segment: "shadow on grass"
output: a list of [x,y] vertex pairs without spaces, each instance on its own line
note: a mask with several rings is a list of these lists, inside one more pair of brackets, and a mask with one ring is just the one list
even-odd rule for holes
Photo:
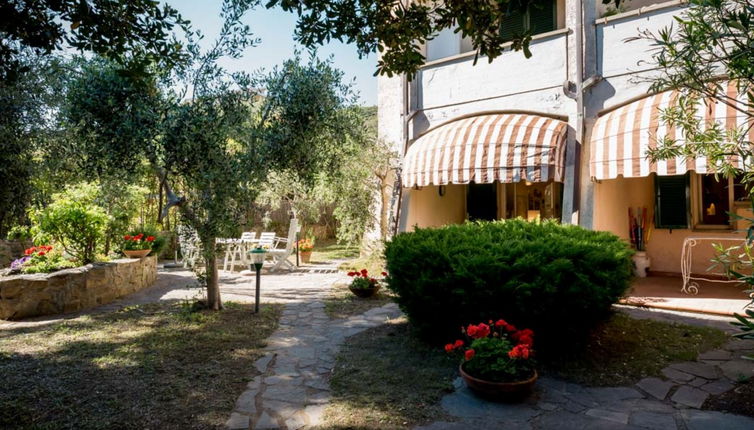
[[192,312],[178,301],[129,307],[114,313],[85,316],[45,326],[10,329],[0,332],[0,372],[3,376],[3,388],[0,392],[0,429],[207,429],[222,428],[238,395],[252,375],[247,373],[253,361],[261,355],[260,349],[277,324],[280,306],[264,306],[260,315],[252,315],[250,305],[228,304],[226,310],[214,313],[206,311]]
[[438,404],[442,396],[452,391],[452,382],[456,375],[457,362],[449,357],[440,349],[428,346],[411,335],[408,323],[404,319],[397,322],[371,329],[349,338],[339,354],[331,380],[333,397],[325,415],[326,424],[324,428],[344,428],[377,429],[408,428],[414,425],[440,419],[444,416]]

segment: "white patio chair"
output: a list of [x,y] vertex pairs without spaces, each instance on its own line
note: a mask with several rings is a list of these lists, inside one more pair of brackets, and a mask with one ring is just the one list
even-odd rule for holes
[[276,243],[276,239],[275,232],[262,232],[257,243],[257,246],[262,247],[267,247],[271,249],[275,247]]
[[287,259],[293,254],[295,247],[296,234],[298,231],[298,221],[295,217],[290,220],[290,226],[287,238],[277,238],[276,243],[285,243],[285,249],[271,249],[267,251],[267,255],[271,257],[274,263],[273,267],[269,270],[272,272],[276,271],[284,266],[290,270],[294,270],[295,266]]

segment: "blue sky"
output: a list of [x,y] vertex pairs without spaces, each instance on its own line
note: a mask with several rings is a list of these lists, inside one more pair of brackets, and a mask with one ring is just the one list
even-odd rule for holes
[[[256,37],[261,39],[261,43],[257,46],[248,49],[242,58],[225,64],[230,70],[243,70],[251,72],[262,68],[269,69],[291,57],[296,46],[293,36],[296,20],[296,16],[280,10],[266,10],[261,6],[245,15],[245,22],[250,26]],[[355,46],[332,42],[318,49],[318,55],[323,58],[333,55],[335,66],[343,71],[347,80],[355,79],[355,86],[360,94],[360,104],[365,105],[375,105],[377,88],[376,79],[373,74],[376,69],[376,54],[359,59]],[[219,30],[221,23],[219,16],[221,1],[195,0],[168,0],[185,18],[190,20],[195,28],[202,30],[207,41],[211,41]]]

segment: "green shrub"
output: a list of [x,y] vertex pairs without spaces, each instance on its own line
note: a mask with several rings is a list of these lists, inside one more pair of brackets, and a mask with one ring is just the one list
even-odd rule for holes
[[506,221],[469,223],[400,234],[387,243],[385,251],[386,263],[389,274],[388,287],[398,295],[396,300],[421,337],[434,342],[442,342],[453,338],[463,324],[469,321],[503,318],[517,326],[536,330],[540,347],[587,333],[598,322],[608,315],[612,304],[618,301],[629,286],[633,274],[631,258],[632,252],[628,245],[610,233],[591,231],[575,226],[563,226],[551,221],[531,222],[518,219]]
[[64,250],[80,264],[87,264],[93,262],[98,252],[100,252],[105,233],[108,217],[102,208],[79,201],[67,198],[58,198],[45,208],[34,214],[34,221],[36,226],[42,234],[49,236],[55,243],[61,245]]

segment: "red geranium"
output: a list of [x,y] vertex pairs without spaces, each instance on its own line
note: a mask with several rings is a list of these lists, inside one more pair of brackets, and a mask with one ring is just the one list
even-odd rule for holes
[[131,240],[132,236],[128,235],[126,235],[122,238],[127,241],[130,240]]
[[451,352],[455,349],[453,344],[446,344],[444,348],[446,352],[450,353]]
[[155,239],[155,237],[153,236],[148,236],[146,239],[147,242],[153,242]]
[[474,349],[469,349],[465,351],[464,356],[465,360],[468,361],[472,359],[475,355],[475,353]]
[[361,270],[361,274],[363,277],[367,277],[368,273],[367,269],[363,269]]
[[530,350],[528,345],[523,344],[519,344],[512,348],[508,353],[508,357],[515,359],[528,359],[530,355]]

